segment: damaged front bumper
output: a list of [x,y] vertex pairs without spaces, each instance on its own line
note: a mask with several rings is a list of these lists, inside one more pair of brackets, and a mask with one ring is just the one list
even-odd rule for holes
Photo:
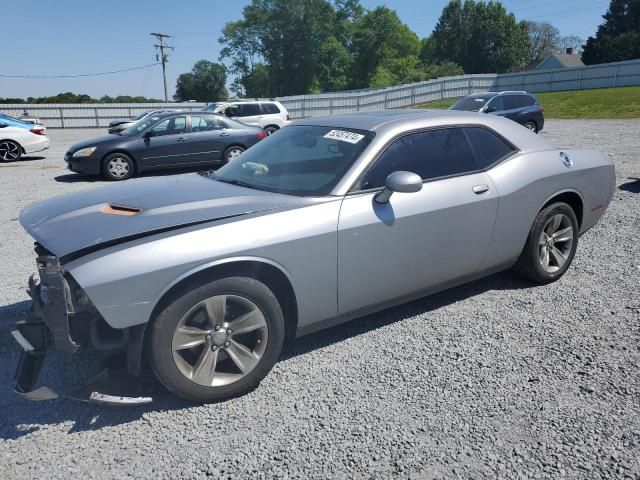
[[[35,388],[47,352],[51,347],[66,353],[76,353],[82,345],[73,337],[70,319],[76,313],[71,291],[57,257],[49,254],[40,254],[37,259],[40,283],[36,283],[33,274],[29,280],[28,293],[32,300],[32,306],[25,320],[18,321],[12,335],[23,350],[17,367],[15,391],[24,398],[36,401],[58,399],[58,394],[50,388],[45,386]],[[122,337],[126,342],[127,366],[124,370],[108,369],[102,372],[85,387],[64,397],[99,403],[125,405],[150,403],[152,398],[143,394],[144,384],[139,378],[141,349],[145,328],[139,328],[132,331],[124,331]],[[96,322],[92,322],[88,330],[92,339],[98,339]],[[101,341],[101,345],[110,345],[109,342]]]

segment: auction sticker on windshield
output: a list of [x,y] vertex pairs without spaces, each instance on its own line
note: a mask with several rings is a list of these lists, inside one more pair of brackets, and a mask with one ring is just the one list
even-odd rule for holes
[[364,135],[348,131],[338,130],[332,130],[325,134],[323,138],[333,139],[350,143],[355,144],[364,138]]

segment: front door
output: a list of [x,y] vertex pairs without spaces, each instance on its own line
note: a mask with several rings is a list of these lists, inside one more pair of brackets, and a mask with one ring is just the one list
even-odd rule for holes
[[[378,158],[356,187],[356,192],[346,196],[341,207],[338,230],[338,307],[341,314],[396,298],[476,272],[481,268],[490,244],[498,203],[498,195],[488,175],[479,171],[478,165],[465,134],[461,128],[446,128],[409,134],[396,139]],[[390,173],[402,170],[417,173],[425,180],[421,191],[414,193],[394,193],[387,204],[376,204],[374,197]]]
[[161,120],[150,129],[152,136],[144,136],[139,140],[138,154],[144,166],[149,167],[156,167],[181,165],[190,163],[189,146],[189,135],[187,128],[186,115],[166,118]]

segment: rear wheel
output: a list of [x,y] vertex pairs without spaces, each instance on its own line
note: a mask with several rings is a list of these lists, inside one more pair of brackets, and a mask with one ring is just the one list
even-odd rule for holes
[[264,128],[264,131],[266,134],[268,136],[276,132],[279,128],[276,126],[271,125]]
[[9,140],[0,141],[0,160],[7,162],[12,161],[16,161],[20,159],[22,155],[22,150],[21,146],[17,143],[13,141]]
[[125,180],[132,177],[135,171],[133,160],[128,155],[118,152],[106,156],[103,161],[102,171],[104,176],[107,180],[116,181]]
[[560,278],[569,267],[575,255],[579,232],[578,223],[573,209],[565,203],[559,202],[546,207],[538,213],[529,234],[526,244],[516,265],[516,270],[526,278],[540,284],[547,284]]
[[225,162],[231,161],[241,155],[245,150],[243,147],[239,146],[231,146],[225,150],[223,155],[224,157]]
[[534,120],[530,120],[526,122],[525,121],[524,125],[527,129],[535,133],[538,133],[538,129],[537,125]]
[[277,299],[268,287],[255,279],[244,277],[227,277],[189,290],[169,304],[154,321],[150,334],[150,357],[152,366],[159,380],[172,392],[185,399],[205,403],[225,400],[245,393],[255,388],[271,369],[280,355],[284,338],[284,318]]

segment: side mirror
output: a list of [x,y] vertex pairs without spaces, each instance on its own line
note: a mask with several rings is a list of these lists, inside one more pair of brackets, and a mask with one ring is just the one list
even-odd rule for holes
[[406,171],[397,171],[390,174],[386,179],[385,184],[385,188],[375,196],[375,202],[383,204],[388,203],[391,196],[394,192],[407,193],[411,193],[420,191],[423,185],[422,178],[418,175],[414,173]]
[[496,111],[496,107],[492,106],[487,106],[484,111],[486,113],[491,113]]
[[155,136],[155,132],[154,131],[150,129],[144,133],[143,138],[150,138]]

